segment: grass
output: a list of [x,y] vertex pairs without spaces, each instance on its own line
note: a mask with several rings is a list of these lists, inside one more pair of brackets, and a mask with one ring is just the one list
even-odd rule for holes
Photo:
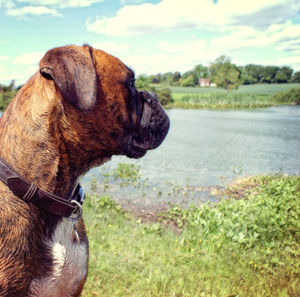
[[277,101],[276,103],[271,96],[267,95],[249,94],[223,93],[211,93],[189,94],[180,94],[176,93],[173,95],[174,103],[168,106],[170,108],[174,107],[179,108],[200,108],[223,109],[233,109],[250,108],[267,107],[277,105]]
[[[282,84],[260,84],[246,85],[242,85],[236,90],[232,90],[230,93],[238,94],[243,93],[261,94],[268,95],[272,95],[278,92],[287,90],[291,88],[300,87],[300,83],[284,83]],[[223,89],[218,88],[202,87],[203,88],[197,87],[171,87],[172,94],[173,93],[182,93],[195,94],[202,93],[225,93],[227,92]]]
[[[274,175],[253,177],[242,183],[229,187],[226,193],[234,198],[224,199],[213,205],[205,204],[184,209],[174,206],[166,213],[160,216],[160,222],[147,223],[126,213],[108,195],[100,197],[92,195],[87,198],[84,211],[90,242],[90,265],[89,276],[83,293],[85,297],[98,296],[128,296],[132,297],[155,296],[187,296],[274,296],[288,296],[292,297],[300,295],[299,269],[300,213],[300,176],[291,176]],[[166,226],[171,222],[175,222],[178,227],[176,232]]]
[[171,90],[174,103],[167,106],[169,108],[193,108],[230,109],[250,108],[267,107],[282,104],[291,104],[290,100],[285,101],[283,100],[278,101],[274,95],[275,93],[298,87],[299,89],[300,84],[258,84],[256,85],[241,85],[239,88],[228,93],[224,89],[212,88],[188,88],[172,87]]

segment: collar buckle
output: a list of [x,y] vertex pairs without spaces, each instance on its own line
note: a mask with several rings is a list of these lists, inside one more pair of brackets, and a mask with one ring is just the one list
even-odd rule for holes
[[82,216],[82,214],[83,212],[81,203],[76,200],[72,200],[69,202],[75,206],[76,205],[77,207],[72,214],[68,217],[66,218],[69,220],[73,222],[78,221]]

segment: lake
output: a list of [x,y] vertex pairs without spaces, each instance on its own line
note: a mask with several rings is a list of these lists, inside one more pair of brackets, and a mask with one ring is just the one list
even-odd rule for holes
[[166,139],[158,149],[148,152],[145,157],[135,160],[120,156],[116,157],[99,168],[92,169],[81,181],[87,188],[92,177],[99,181],[98,190],[102,194],[103,172],[112,171],[120,163],[132,163],[139,166],[142,178],[147,180],[148,186],[143,190],[130,187],[111,186],[110,191],[112,197],[120,202],[146,206],[171,202],[175,203],[188,204],[192,201],[214,200],[214,196],[210,190],[216,187],[221,187],[235,177],[262,174],[275,173],[300,174],[300,106],[282,106],[252,110],[188,110],[174,109],[168,111],[171,122],[170,130]]

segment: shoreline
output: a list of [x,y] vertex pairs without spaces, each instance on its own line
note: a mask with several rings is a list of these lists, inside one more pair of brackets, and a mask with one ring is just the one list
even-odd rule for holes
[[[204,202],[198,201],[197,203],[191,202],[189,205],[185,206],[179,203],[161,202],[154,203],[150,205],[135,205],[129,201],[124,201],[122,202],[115,200],[111,197],[112,201],[120,206],[120,209],[129,215],[146,223],[154,223],[161,222],[163,218],[167,216],[169,211],[173,208],[176,208],[187,211],[191,208],[200,208],[205,204],[217,204],[225,200],[245,200],[249,199],[249,196],[254,197],[259,193],[259,189],[261,185],[260,180],[267,177],[278,178],[300,177],[299,175],[275,174],[270,175],[257,175],[241,177],[237,177],[223,186],[219,186],[209,187],[209,195],[216,197],[215,201],[210,201],[208,200]],[[178,226],[171,221],[166,224],[176,231],[178,231]],[[207,191],[207,188],[199,187],[200,191]],[[141,197],[140,201],[144,200]]]

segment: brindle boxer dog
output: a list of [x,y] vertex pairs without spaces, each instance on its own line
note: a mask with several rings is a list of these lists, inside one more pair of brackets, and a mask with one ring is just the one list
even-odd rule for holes
[[132,158],[138,158],[144,156],[147,150],[157,148],[166,136],[169,126],[169,120],[154,94],[137,91],[134,85],[134,73],[118,59],[100,50],[84,45],[83,47],[71,46],[56,48],[47,52],[40,63],[40,70],[31,77],[9,105],[0,120],[0,155],[1,159],[0,204],[0,296],[18,297],[31,296],[45,297],[62,296],[80,296],[87,275],[88,265],[88,241],[83,221],[80,217],[80,206],[78,198],[78,179],[92,167],[100,165],[106,161],[113,155],[125,155]]

